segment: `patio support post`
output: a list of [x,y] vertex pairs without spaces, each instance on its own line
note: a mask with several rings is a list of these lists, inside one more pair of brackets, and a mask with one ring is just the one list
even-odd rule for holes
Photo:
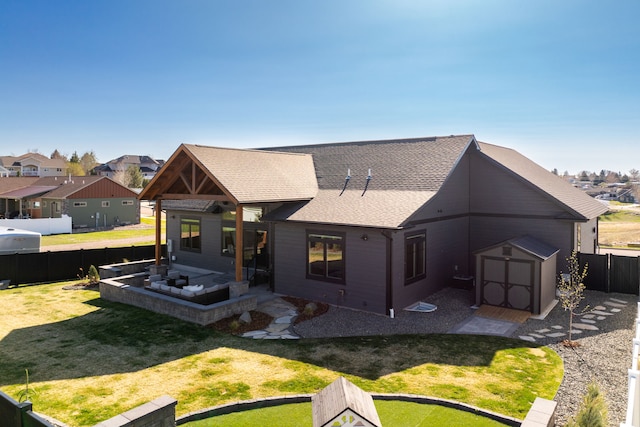
[[162,214],[162,208],[161,203],[162,199],[157,199],[155,207],[155,220],[156,218],[155,225],[156,226],[155,233],[155,265],[161,265],[161,236]]
[[242,272],[243,264],[243,255],[244,251],[243,244],[243,208],[241,204],[236,204],[236,235],[235,262],[235,278],[236,282],[241,282],[243,278]]

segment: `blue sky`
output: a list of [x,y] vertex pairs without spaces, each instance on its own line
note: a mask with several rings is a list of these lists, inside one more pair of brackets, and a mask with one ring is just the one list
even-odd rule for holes
[[514,148],[548,169],[557,168],[560,172],[605,169],[624,172],[640,167],[640,146],[637,134],[640,127],[640,2],[633,0],[606,1],[511,0],[445,1],[411,0],[295,0],[291,1],[161,0],[1,0],[0,5],[0,142],[3,155],[36,151],[49,156],[55,148],[66,154],[93,150],[102,163],[124,154],[144,154],[167,159],[182,142],[231,147],[253,147],[474,133],[479,140]]

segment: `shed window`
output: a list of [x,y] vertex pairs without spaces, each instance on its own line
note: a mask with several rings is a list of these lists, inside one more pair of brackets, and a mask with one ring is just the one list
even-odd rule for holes
[[199,252],[201,251],[201,227],[200,220],[198,219],[181,218],[181,229],[180,250]]
[[345,253],[344,236],[340,234],[308,233],[307,238],[308,261],[307,276],[309,278],[340,283],[344,283],[345,279]]
[[405,236],[405,285],[409,284],[422,279],[426,277],[426,233],[423,232],[418,234],[413,234]]
[[106,208],[110,207],[110,201],[102,201],[101,203],[101,207]]
[[134,204],[133,200],[123,200],[122,203],[123,206],[129,206]]
[[85,207],[87,206],[87,202],[74,202],[73,205],[75,207]]

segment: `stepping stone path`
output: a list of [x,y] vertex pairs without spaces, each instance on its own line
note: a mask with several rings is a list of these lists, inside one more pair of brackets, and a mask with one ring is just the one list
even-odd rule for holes
[[[576,316],[573,325],[572,334],[580,334],[584,331],[595,331],[599,330],[597,325],[598,321],[602,321],[619,312],[628,305],[628,302],[618,299],[610,298],[602,304],[604,305],[598,305],[589,313],[582,316]],[[561,332],[567,328],[560,325],[553,325],[548,328],[540,329],[526,335],[520,335],[519,338],[525,341],[534,342],[538,339],[549,338],[559,338],[565,336],[569,332]]]
[[257,310],[265,313],[274,318],[270,325],[263,330],[257,330],[244,333],[241,337],[256,339],[297,339],[301,338],[291,331],[292,323],[295,318],[298,314],[295,307],[291,304],[279,298],[276,298],[265,302],[260,305]]

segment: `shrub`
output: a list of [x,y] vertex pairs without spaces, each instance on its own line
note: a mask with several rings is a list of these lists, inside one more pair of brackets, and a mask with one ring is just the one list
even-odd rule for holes
[[578,413],[574,419],[570,420],[566,427],[607,427],[608,410],[603,396],[600,392],[599,388],[595,382],[591,382],[588,386],[588,389]]
[[87,277],[88,280],[90,284],[94,284],[99,282],[100,281],[100,277],[97,268],[93,265],[91,265],[88,272]]

